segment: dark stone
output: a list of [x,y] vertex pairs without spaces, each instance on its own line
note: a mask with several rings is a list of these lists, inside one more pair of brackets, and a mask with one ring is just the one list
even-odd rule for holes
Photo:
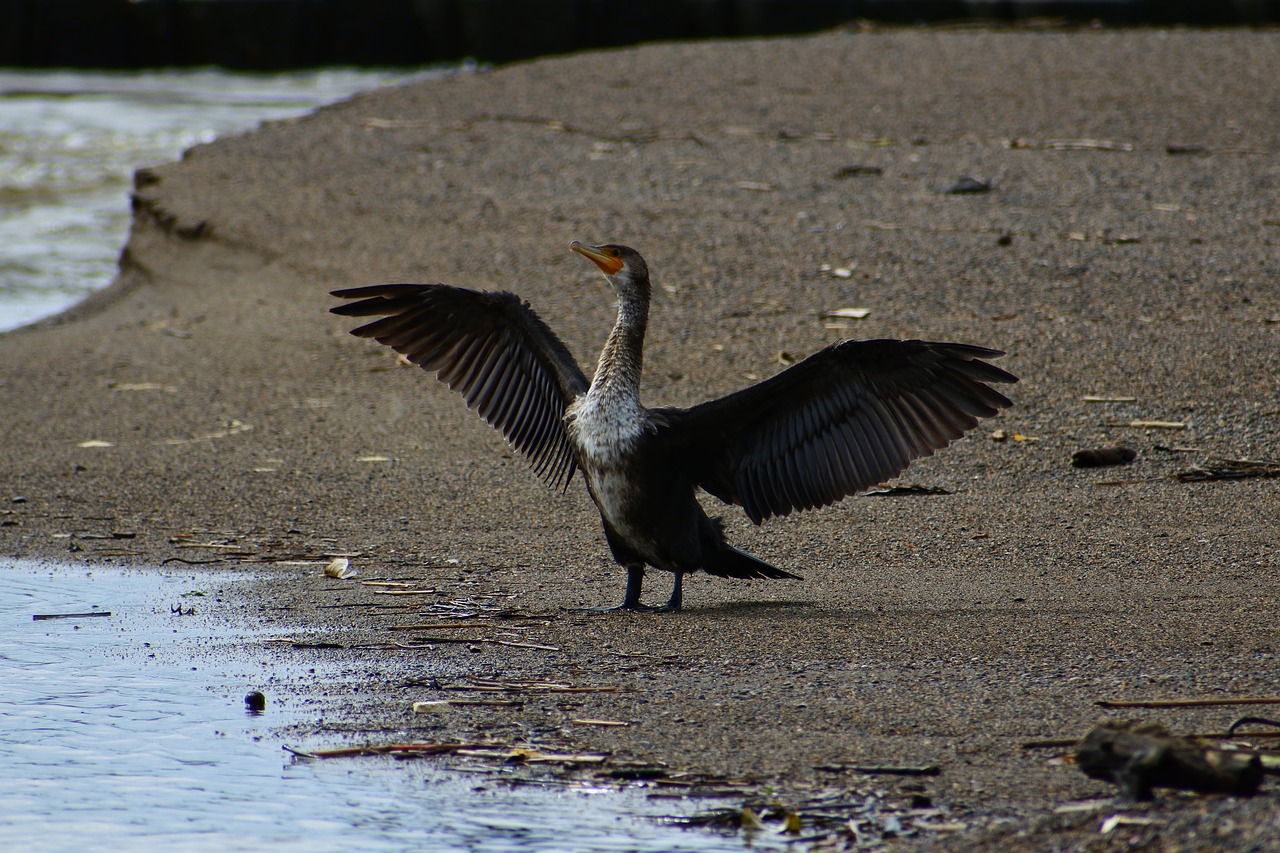
[[1115,446],[1077,450],[1072,456],[1071,465],[1078,468],[1111,466],[1129,464],[1136,458],[1136,451],[1132,448],[1121,446]]
[[956,182],[942,189],[942,193],[947,194],[980,194],[990,192],[992,189],[991,185],[985,181],[967,175],[959,178]]
[[837,179],[844,179],[856,177],[871,176],[880,176],[883,172],[883,168],[878,166],[859,164],[840,167],[833,176]]

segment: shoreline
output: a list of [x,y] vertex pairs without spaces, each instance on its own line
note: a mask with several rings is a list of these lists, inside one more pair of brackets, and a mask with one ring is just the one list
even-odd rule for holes
[[[139,172],[134,225],[117,283],[71,317],[0,336],[0,410],[6,412],[4,480],[14,498],[0,518],[0,553],[141,563],[208,558],[270,574],[244,614],[268,622],[279,607],[341,645],[350,678],[315,688],[315,730],[343,739],[393,731],[431,739],[534,736],[568,748],[756,781],[794,799],[834,785],[884,786],[897,796],[924,795],[967,828],[941,837],[897,840],[903,848],[1042,849],[1097,836],[1098,812],[1056,816],[1053,807],[1114,792],[1019,746],[1026,739],[1083,736],[1101,699],[1275,694],[1277,630],[1254,615],[1274,611],[1280,498],[1273,479],[1187,484],[1170,475],[1210,457],[1276,459],[1280,350],[1273,214],[1280,139],[1265,99],[1280,71],[1280,34],[1242,31],[1025,33],[904,31],[646,47],[549,59],[384,90],[191,150],[182,161]],[[1008,350],[1015,408],[901,477],[950,494],[856,499],[754,528],[733,508],[722,508],[731,542],[806,581],[745,584],[691,576],[681,614],[580,614],[564,608],[616,603],[623,588],[585,494],[552,495],[461,401],[327,313],[330,289],[386,281],[432,281],[519,292],[589,365],[613,317],[599,274],[567,251],[569,240],[630,243],[651,261],[656,291],[642,394],[648,404],[685,405],[733,390],[842,336],[947,339]],[[1128,834],[1233,849],[1280,839],[1274,787],[1250,801],[1157,801],[1164,822]],[[551,680],[619,689],[419,720],[408,709],[435,686],[480,678]],[[476,640],[512,633],[553,651],[476,641],[408,652],[360,650],[414,635],[393,628],[470,613]],[[1132,467],[1079,471],[1068,464],[1074,449],[1120,442],[1139,450]],[[842,766],[938,764],[939,776],[886,783]],[[1181,731],[1224,728],[1223,711],[1206,709],[1146,716]],[[325,580],[315,568],[333,554],[350,554],[356,582]],[[993,193],[956,197],[938,191],[966,173],[992,182]],[[872,312],[843,329],[826,328],[821,313],[853,305]],[[360,579],[426,588],[407,606]],[[616,730],[571,725],[577,717],[631,721]],[[1141,420],[1184,424],[1174,431],[1125,426]]]

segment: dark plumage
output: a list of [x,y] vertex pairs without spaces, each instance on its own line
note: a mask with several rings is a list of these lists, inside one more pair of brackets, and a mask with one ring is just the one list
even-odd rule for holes
[[449,385],[520,451],[549,484],[566,488],[579,469],[600,512],[613,557],[629,571],[622,609],[649,609],[639,602],[645,565],[672,572],[676,582],[665,610],[682,606],[682,575],[694,571],[739,578],[796,578],[727,544],[718,521],[707,516],[695,498],[698,487],[743,509],[753,522],[830,504],[898,475],[913,460],[942,448],[1011,402],[987,383],[1016,383],[1016,377],[982,360],[1003,355],[1000,351],[962,344],[888,340],[842,341],[752,387],[687,409],[642,407],[638,392],[650,296],[648,269],[640,254],[622,245],[589,246],[575,242],[571,248],[598,264],[618,295],[618,316],[590,383],[564,345],[523,300],[507,292],[485,293],[443,285],[388,284],[334,291],[335,296],[360,300],[330,309],[339,315],[381,317],[352,331],[390,346]]

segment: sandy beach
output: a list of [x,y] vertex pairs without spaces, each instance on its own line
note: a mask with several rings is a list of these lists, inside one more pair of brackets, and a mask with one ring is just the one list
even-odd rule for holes
[[[1174,731],[1220,731],[1245,713],[1276,717],[1274,706],[1102,711],[1096,701],[1279,695],[1280,478],[1184,481],[1176,473],[1229,460],[1280,461],[1280,32],[1240,30],[1016,31],[849,30],[814,37],[657,45],[535,61],[388,89],[192,150],[183,160],[139,172],[134,225],[116,284],[66,316],[0,336],[0,554],[148,565],[176,559],[257,572],[261,598],[224,604],[232,624],[311,624],[341,648],[294,653],[338,656],[351,676],[341,684],[277,686],[307,694],[317,713],[304,733],[346,741],[496,737],[750,781],[793,801],[840,785],[930,803],[950,828],[887,840],[908,849],[1261,849],[1280,843],[1280,811],[1273,781],[1253,800],[1164,794],[1153,804],[1054,809],[1116,792],[1025,741],[1079,737],[1104,714],[1158,721]],[[754,528],[735,507],[722,507],[731,542],[805,580],[749,583],[691,576],[680,614],[585,613],[570,608],[618,604],[624,587],[582,484],[555,495],[449,390],[329,314],[331,289],[384,282],[437,282],[520,293],[590,370],[614,316],[611,295],[595,267],[567,250],[573,240],[628,243],[647,257],[656,285],[642,393],[647,404],[687,405],[743,387],[842,337],[943,339],[1005,349],[1014,407],[897,480],[947,493],[863,497]],[[521,708],[480,706],[415,716],[410,705],[474,678],[559,681],[611,691],[530,696]],[[474,641],[397,652],[405,624],[435,624],[467,612]],[[1074,450],[1122,443],[1138,452],[1128,467],[1074,469]],[[936,777],[868,776],[851,766],[938,766]],[[317,567],[334,554],[348,554],[356,579],[325,579]],[[1099,822],[1114,813],[1155,818],[1099,833]],[[945,193],[964,175],[988,183],[988,193]],[[824,311],[869,308],[863,319],[830,320]],[[573,725],[573,719],[623,720],[628,727]],[[647,587],[654,604],[668,592],[664,575]]]

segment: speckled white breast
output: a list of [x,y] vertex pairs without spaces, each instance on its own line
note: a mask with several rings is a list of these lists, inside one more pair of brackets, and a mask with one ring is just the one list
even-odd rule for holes
[[571,440],[577,445],[585,459],[603,467],[610,467],[620,464],[646,429],[646,421],[643,409],[635,398],[621,395],[593,394],[589,393],[573,403],[567,414]]
[[583,456],[583,470],[602,516],[615,531],[630,542],[637,544],[647,539],[645,532],[633,526],[628,508],[633,502],[635,486],[628,472],[627,457],[647,428],[647,420],[643,409],[635,398],[621,395],[589,394],[582,397],[571,406],[568,413],[569,435]]

